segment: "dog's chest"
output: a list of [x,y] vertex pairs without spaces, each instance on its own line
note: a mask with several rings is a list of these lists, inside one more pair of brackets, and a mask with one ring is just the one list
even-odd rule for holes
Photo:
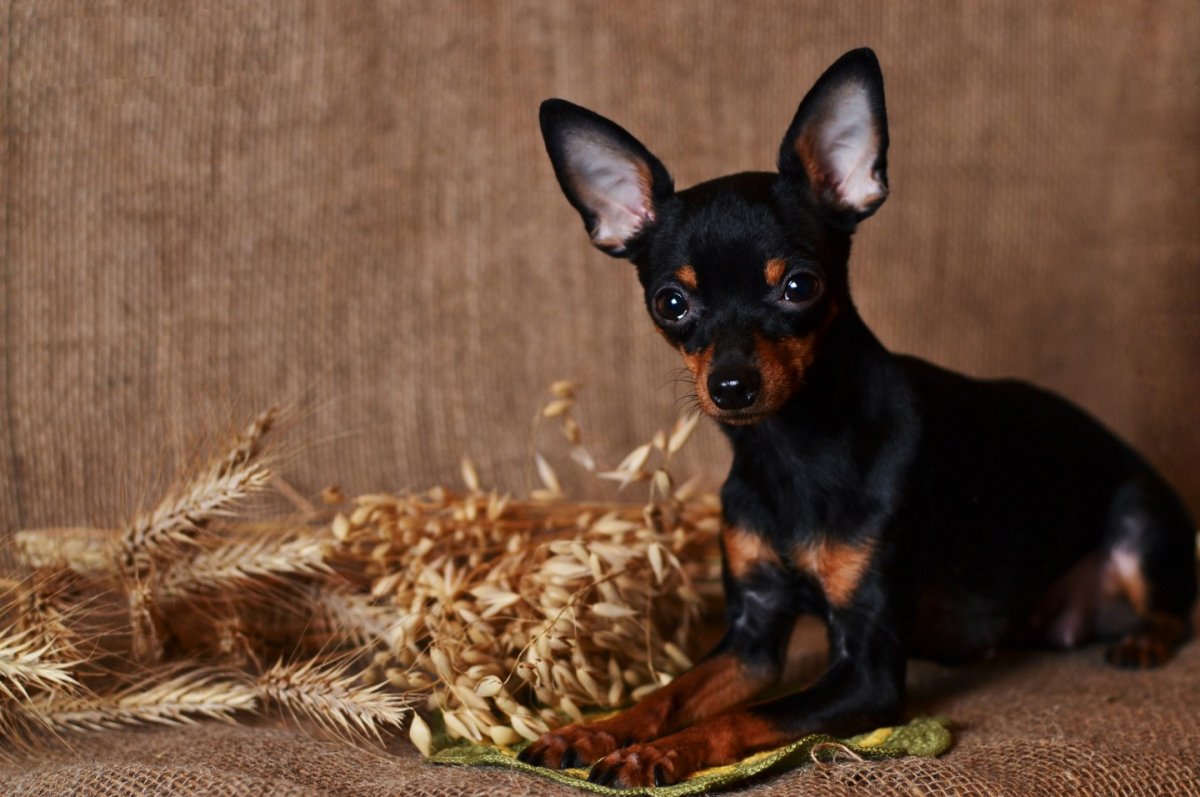
[[868,570],[874,551],[874,539],[861,543],[855,543],[827,540],[795,545],[791,553],[792,564],[798,571],[811,577],[819,583],[829,603],[835,607],[843,607],[849,604]]
[[736,579],[744,581],[755,577],[755,572],[764,569],[770,571],[785,571],[816,582],[832,607],[843,607],[849,604],[864,576],[868,572],[874,551],[874,541],[852,542],[815,538],[784,546],[776,544],[758,532],[732,525],[725,528],[722,534],[724,556],[731,575]]

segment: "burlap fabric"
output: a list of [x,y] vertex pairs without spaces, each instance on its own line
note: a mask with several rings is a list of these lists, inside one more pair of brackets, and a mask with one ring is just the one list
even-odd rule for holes
[[[1192,643],[1169,666],[1152,673],[1117,671],[1105,665],[1098,647],[1061,655],[1006,653],[995,660],[957,669],[917,663],[910,674],[911,711],[948,715],[957,723],[955,748],[942,758],[822,765],[777,776],[740,790],[739,794],[826,797],[855,794],[915,795],[1200,795],[1200,691],[1196,687],[1200,644]],[[56,797],[67,793],[104,797],[152,794],[183,794],[210,797],[308,797],[318,795],[361,797],[449,795],[575,797],[583,792],[509,770],[450,768],[420,763],[416,753],[399,745],[388,757],[357,751],[274,727],[228,727],[209,724],[185,729],[110,733],[78,739],[76,753],[58,752],[0,767],[4,793],[22,797]]]
[[[350,492],[454,482],[460,455],[472,454],[486,480],[516,490],[529,484],[527,419],[545,382],[566,376],[588,383],[583,419],[595,450],[612,461],[672,418],[676,359],[650,330],[630,268],[593,252],[554,182],[536,130],[536,104],[559,94],[618,118],[662,156],[682,186],[731,169],[767,167],[798,100],[822,68],[848,47],[872,44],[885,68],[892,137],[892,198],[862,230],[852,268],[861,311],[887,343],[972,373],[1026,376],[1074,397],[1145,451],[1200,512],[1200,432],[1194,408],[1200,380],[1200,234],[1196,188],[1200,181],[1200,8],[1193,2],[1066,3],[539,3],[291,2],[81,3],[62,0],[0,2],[2,358],[0,377],[0,528],[114,523],[145,501],[164,472],[188,458],[192,434],[280,400],[305,406],[287,473],[305,494],[335,480]],[[834,794],[868,782],[896,793],[951,784],[993,793],[1058,790],[1187,792],[1200,747],[1194,650],[1160,675],[1111,674],[1090,654],[974,669],[934,681],[959,689],[938,705],[967,724],[960,746],[945,760],[824,769],[781,782]],[[82,759],[53,759],[11,782],[22,793],[145,791],[168,783],[198,793],[428,793],[551,791],[516,776],[438,771],[324,747],[283,731],[204,728],[86,740]],[[718,482],[726,453],[709,429],[683,464]]]

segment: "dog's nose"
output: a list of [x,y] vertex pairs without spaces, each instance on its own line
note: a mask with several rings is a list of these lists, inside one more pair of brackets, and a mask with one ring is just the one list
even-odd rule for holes
[[707,384],[709,394],[714,404],[722,410],[740,410],[751,406],[758,396],[761,386],[761,377],[757,370],[749,365],[720,369],[710,374]]

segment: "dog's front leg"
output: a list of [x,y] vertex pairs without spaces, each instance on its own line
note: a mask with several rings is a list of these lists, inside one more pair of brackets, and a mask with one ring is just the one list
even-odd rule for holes
[[610,718],[595,722],[569,725],[545,734],[519,754],[522,761],[552,768],[568,768],[591,764],[620,748],[653,739],[742,704],[777,681],[781,671],[787,644],[797,614],[811,608],[796,592],[795,578],[784,570],[764,545],[750,556],[750,547],[743,539],[747,532],[732,530],[724,533],[724,578],[726,594],[727,632],[717,647],[692,668],[633,707]]
[[590,780],[602,784],[625,788],[676,783],[699,769],[735,763],[753,752],[781,746],[812,732],[842,733],[865,730],[895,720],[902,704],[905,660],[889,627],[856,617],[850,618],[848,629],[844,611],[835,613],[830,624],[831,664],[822,677],[809,688],[795,694],[721,714],[654,741],[626,746],[600,759],[591,769]]

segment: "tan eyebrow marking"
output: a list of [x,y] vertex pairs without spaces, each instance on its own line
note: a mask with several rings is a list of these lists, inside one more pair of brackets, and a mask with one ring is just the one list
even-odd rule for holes
[[690,291],[695,291],[698,285],[697,276],[694,268],[689,265],[684,265],[675,271],[675,278],[685,287]]
[[782,280],[787,269],[787,262],[781,258],[773,258],[767,261],[764,271],[765,278],[767,283],[772,286],[777,286]]

